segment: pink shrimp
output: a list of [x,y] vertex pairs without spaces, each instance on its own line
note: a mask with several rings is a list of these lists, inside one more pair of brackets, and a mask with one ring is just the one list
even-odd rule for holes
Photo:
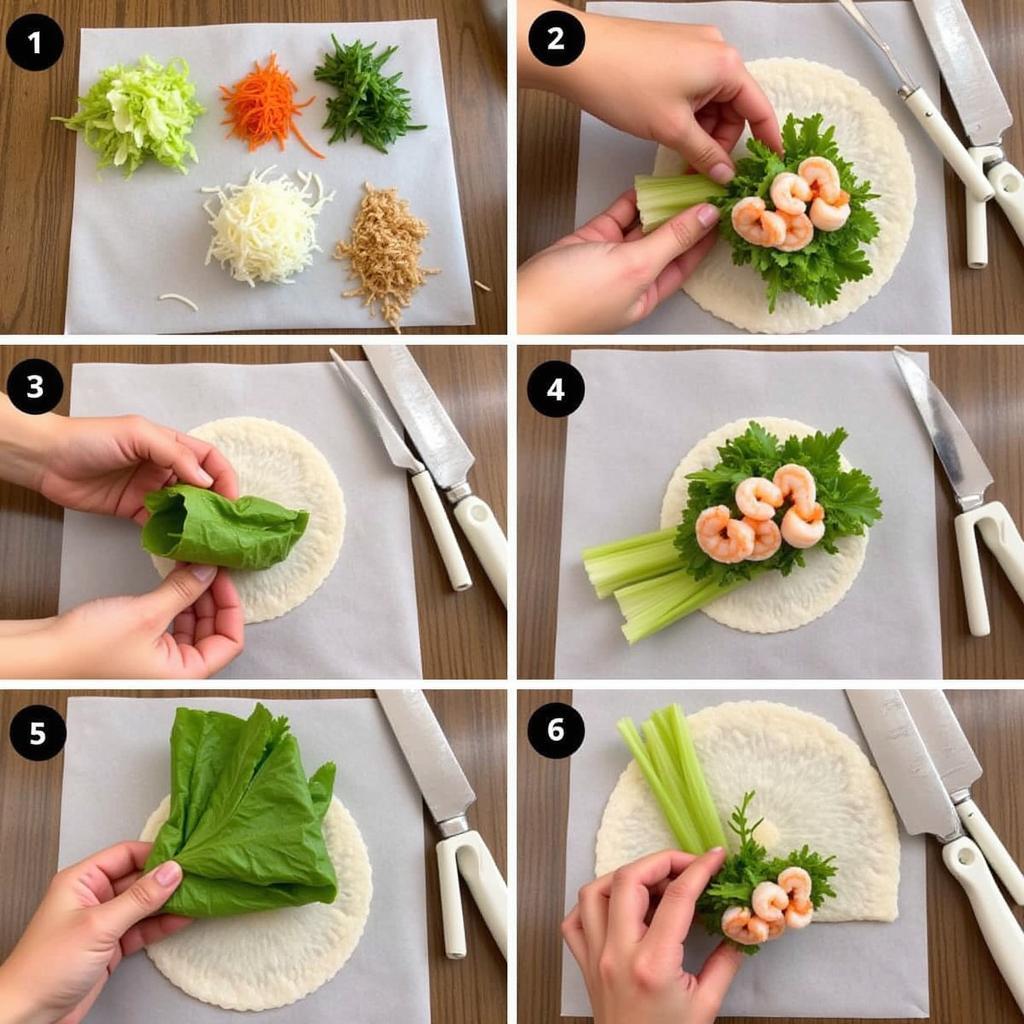
[[804,213],[808,202],[812,199],[812,187],[803,177],[791,172],[782,172],[775,177],[769,189],[769,193],[777,211],[792,214]]
[[815,502],[807,515],[799,506],[794,505],[784,515],[781,526],[781,537],[792,547],[804,549],[812,547],[820,541],[825,531],[824,510],[822,506]]
[[753,890],[751,898],[751,906],[758,917],[769,923],[782,919],[790,901],[784,889],[775,882],[765,881],[758,884]]
[[835,203],[841,193],[841,188],[839,171],[833,163],[826,158],[818,156],[813,156],[802,161],[798,168],[798,174],[809,186],[812,194],[815,198],[819,196],[830,204]]
[[797,464],[784,464],[773,474],[773,482],[781,491],[784,498],[790,501],[808,517],[816,500],[816,484],[813,476],[804,466]]
[[809,213],[810,220],[816,229],[828,232],[836,231],[843,227],[849,218],[851,210],[848,200],[842,203],[830,204],[820,197],[813,200]]
[[778,874],[777,884],[785,893],[790,901],[785,913],[785,922],[788,927],[798,929],[805,927],[812,922],[814,908],[811,900],[812,878],[806,870],[797,866],[790,866]]
[[735,500],[740,512],[747,518],[757,520],[768,520],[773,518],[777,509],[783,504],[783,495],[781,489],[771,481],[763,477],[749,477],[738,485],[735,492]]
[[781,251],[786,252],[798,251],[804,248],[813,240],[814,228],[812,221],[805,213],[791,214],[780,212],[776,214],[781,217],[785,223],[786,229],[786,235],[782,242],[774,246]]
[[785,241],[786,233],[786,225],[779,213],[767,210],[764,200],[754,195],[740,200],[734,205],[731,214],[731,220],[733,227],[742,238],[754,245],[765,247],[774,246]]
[[731,517],[730,509],[724,505],[718,505],[704,510],[697,518],[695,529],[697,541],[702,550],[714,560],[726,564],[734,564],[747,559],[754,550],[755,538],[753,529],[747,524]]
[[755,540],[753,552],[747,558],[751,561],[762,561],[768,559],[777,552],[782,542],[782,537],[780,529],[773,519],[757,520],[745,515],[743,522],[747,523],[754,531]]
[[752,913],[751,909],[747,907],[734,906],[729,908],[722,914],[721,927],[724,934],[733,941],[742,945],[755,945],[768,940],[770,932],[768,923]]

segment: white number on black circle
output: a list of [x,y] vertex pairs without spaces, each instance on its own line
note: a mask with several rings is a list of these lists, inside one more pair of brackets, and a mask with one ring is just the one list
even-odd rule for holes
[[28,386],[27,397],[33,399],[37,399],[43,397],[43,377],[37,374],[32,374],[27,377]]
[[30,746],[39,746],[46,742],[45,728],[45,723],[41,722],[32,722],[30,725]]
[[39,55],[41,51],[40,50],[41,35],[39,30],[36,30],[28,35],[28,39],[33,43],[33,51],[35,55]]
[[546,393],[548,397],[552,397],[557,401],[562,401],[564,397],[563,379],[558,376],[552,383]]
[[548,33],[552,38],[548,45],[548,50],[564,50],[565,46],[562,42],[564,35],[564,30],[556,26],[548,28]]
[[564,737],[565,733],[564,726],[564,718],[559,717],[551,720],[548,725],[547,731],[549,739],[556,743],[561,741]]

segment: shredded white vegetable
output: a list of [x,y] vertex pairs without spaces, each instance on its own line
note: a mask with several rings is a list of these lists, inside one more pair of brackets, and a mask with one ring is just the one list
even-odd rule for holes
[[187,305],[197,312],[198,312],[199,308],[195,302],[183,295],[176,293],[165,293],[158,296],[158,301],[171,300],[176,300]]
[[[215,213],[210,207],[212,199],[203,204],[214,232],[205,260],[206,265],[215,259],[237,280],[255,287],[256,281],[283,284],[293,283],[294,276],[312,263],[314,251],[322,251],[316,243],[316,216],[335,193],[325,194],[319,175],[296,172],[303,185],[300,190],[286,174],[270,182],[264,178],[274,169],[272,165],[258,174],[254,170],[244,185],[229,184],[224,187],[207,187],[200,191],[217,194],[221,205]],[[312,183],[317,189],[316,200],[312,201]]]

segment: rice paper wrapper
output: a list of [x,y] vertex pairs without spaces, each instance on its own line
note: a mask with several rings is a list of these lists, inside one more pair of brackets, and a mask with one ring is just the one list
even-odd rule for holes
[[[184,432],[221,417],[256,416],[277,421],[301,433],[327,458],[342,487],[346,511],[345,536],[337,562],[321,586],[305,602],[279,618],[246,626],[244,652],[220,673],[220,678],[418,678],[422,676],[407,481],[388,461],[379,441],[331,363],[299,363],[263,365],[193,364],[145,365],[113,364],[76,364],[71,377],[71,414],[77,416],[114,416],[138,412],[155,422]],[[150,555],[139,546],[140,527],[126,520],[66,511],[64,517],[59,610],[63,611],[98,597],[146,593],[161,582]],[[386,400],[366,362],[354,362],[352,367],[379,402]]]
[[[569,420],[566,445],[555,669],[558,678],[941,678],[942,671],[932,447],[889,352],[763,352],[735,349],[676,352],[576,350],[571,357],[586,382],[586,399]],[[827,432],[843,425],[850,435],[842,450],[853,466],[868,472],[882,497],[884,518],[871,529],[865,564],[848,592],[833,609],[804,627],[770,635],[749,634],[722,626],[699,611],[630,647],[620,631],[622,618],[614,598],[598,601],[581,562],[584,548],[657,529],[665,486],[682,457],[702,437],[730,421],[762,415],[790,417]],[[927,354],[913,354],[927,369]]]
[[[947,334],[952,330],[942,158],[898,96],[891,66],[836,3],[767,3],[760,0],[723,0],[704,3],[589,2],[586,10],[614,16],[716,26],[747,61],[776,57],[796,57],[827,64],[848,74],[877,97],[895,119],[910,152],[916,176],[917,206],[909,241],[892,277],[880,292],[841,321],[819,330],[826,334],[930,333]],[[581,224],[603,210],[631,183],[636,173],[651,174],[657,145],[614,129],[585,112],[581,116],[575,223]],[[901,0],[874,0],[868,13],[873,23],[917,79],[934,96],[939,95],[940,73],[912,5]],[[629,329],[628,333],[729,334],[738,328],[706,312],[681,292],[662,303],[650,317]]]
[[[812,925],[811,930],[788,934],[746,961],[723,1004],[722,1017],[762,1017],[921,1018],[929,1016],[926,891],[926,841],[900,830],[901,855],[898,917],[894,923],[851,922]],[[757,691],[576,690],[572,702],[586,723],[587,741],[572,758],[566,848],[565,911],[575,904],[579,887],[594,878],[594,844],[606,802],[631,755],[616,730],[616,720],[628,715],[638,723],[674,700],[688,713],[728,701],[751,700],[778,701],[821,716],[852,738],[871,757],[844,694],[839,690]],[[561,1014],[565,1016],[592,1016],[582,976],[567,950],[563,949]],[[686,944],[686,970],[696,972],[716,942],[696,923]]]
[[[423,244],[422,266],[441,268],[416,294],[401,318],[403,327],[467,325],[475,322],[436,20],[359,23],[210,25],[166,28],[82,29],[78,95],[84,95],[106,66],[133,62],[146,53],[161,63],[180,56],[188,62],[197,100],[208,111],[197,119],[189,138],[197,150],[199,163],[188,163],[187,175],[148,160],[128,181],[115,166],[97,171],[97,155],[80,137],[54,122],[50,130],[70,135],[61,142],[75,147],[75,181],[65,329],[68,334],[224,332],[251,329],[386,328],[379,314],[372,320],[360,299],[340,296],[355,285],[348,277],[349,262],[332,259],[335,243],[348,237],[368,181],[377,188],[394,187],[431,229]],[[203,202],[218,210],[219,199],[199,189],[241,183],[274,164],[270,179],[285,173],[300,187],[296,171],[316,172],[335,197],[316,218],[319,252],[290,285],[259,284],[253,287],[235,280],[216,261],[203,265],[212,234]],[[382,70],[389,76],[402,72],[400,84],[411,92],[412,124],[427,124],[427,130],[408,133],[382,154],[356,137],[328,145],[325,103],[337,90],[314,79],[314,70],[332,48],[332,31],[342,45],[358,41],[399,48]],[[294,121],[306,140],[326,158],[316,159],[291,134],[283,153],[273,141],[250,153],[246,141],[228,135],[220,85],[231,86],[273,53],[297,85],[296,103],[316,97]],[[174,300],[156,301],[164,293],[183,293],[200,307],[198,313]],[[52,112],[70,116],[76,107]]]

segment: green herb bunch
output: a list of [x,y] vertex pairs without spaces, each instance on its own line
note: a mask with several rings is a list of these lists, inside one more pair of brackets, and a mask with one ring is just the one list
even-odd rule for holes
[[[756,421],[750,421],[746,431],[717,449],[721,461],[711,469],[689,473],[688,501],[675,537],[675,545],[689,574],[696,580],[715,579],[724,587],[766,571],[777,570],[787,577],[796,566],[805,566],[804,552],[783,542],[777,552],[765,561],[724,564],[711,559],[697,544],[696,520],[706,508],[726,504],[735,518],[743,518],[734,501],[737,486],[750,476],[772,477],[780,466],[791,463],[802,465],[815,477],[817,501],[823,506],[825,531],[819,546],[832,555],[837,552],[836,543],[841,537],[862,535],[865,529],[881,518],[881,498],[870,477],[860,469],[843,470],[840,460],[840,447],[849,435],[841,426],[828,435],[818,432],[800,439],[793,435],[782,442]],[[784,507],[775,516],[780,524]]]
[[411,125],[410,97],[407,90],[397,84],[402,76],[401,72],[386,77],[382,72],[383,66],[398,49],[391,45],[375,56],[376,43],[365,45],[358,40],[343,47],[332,33],[334,52],[325,54],[323,64],[315,68],[314,77],[335,87],[339,95],[327,99],[328,115],[323,127],[332,131],[329,143],[347,139],[357,131],[365,143],[386,154],[390,145],[410,131],[423,130],[427,125]]

